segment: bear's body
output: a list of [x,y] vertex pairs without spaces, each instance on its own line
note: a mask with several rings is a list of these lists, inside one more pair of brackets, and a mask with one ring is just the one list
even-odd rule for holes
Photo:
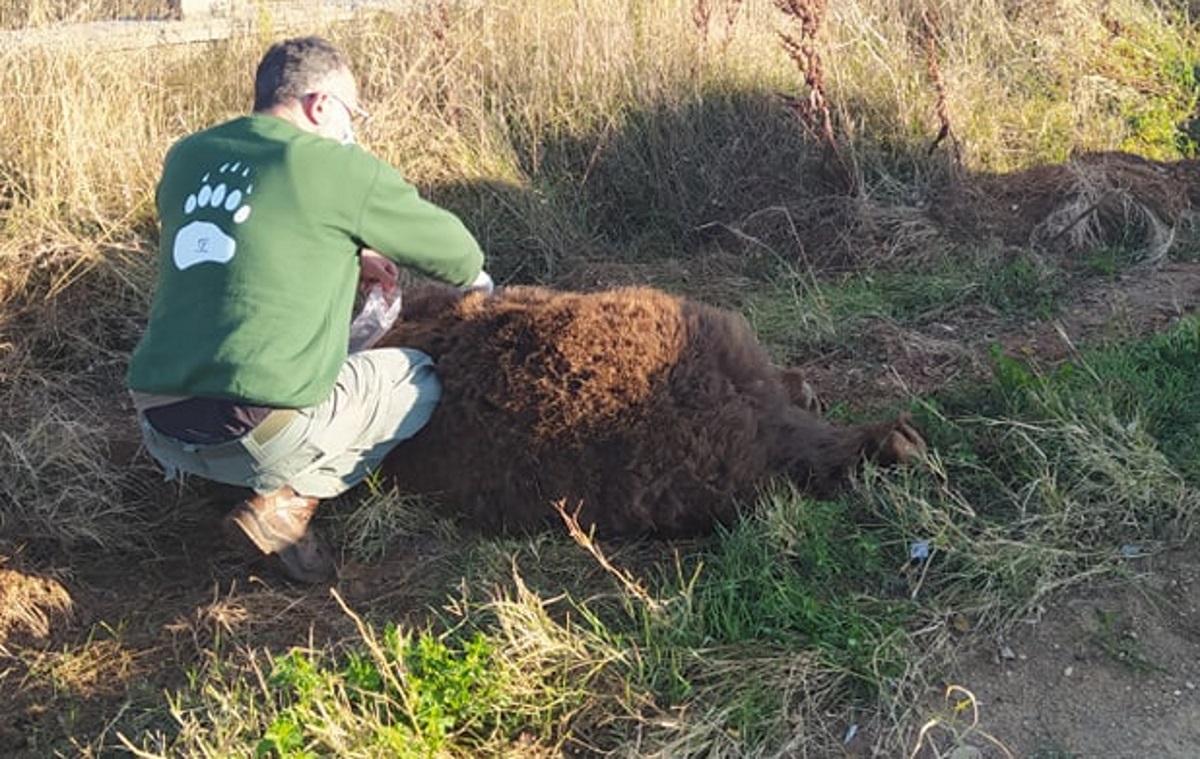
[[905,459],[923,444],[906,419],[856,427],[839,427],[823,421],[795,402],[810,403],[806,386],[774,367],[746,322],[736,314],[642,287],[587,294],[511,286],[490,297],[427,287],[406,294],[404,317],[381,343],[422,349],[435,359],[443,385],[442,400],[426,428],[390,453],[383,470],[405,491],[435,494],[486,530],[529,528],[554,518],[556,501],[602,534],[688,535],[711,530],[716,523],[729,523],[764,481],[778,474],[819,495],[832,491],[865,456],[889,463]]

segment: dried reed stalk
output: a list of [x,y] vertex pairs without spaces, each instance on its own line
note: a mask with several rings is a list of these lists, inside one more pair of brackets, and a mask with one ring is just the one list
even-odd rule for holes
[[936,96],[935,112],[940,127],[937,135],[928,148],[927,154],[932,155],[939,145],[948,138],[955,167],[961,166],[961,151],[959,142],[953,130],[948,110],[947,87],[941,71],[938,50],[938,42],[941,34],[940,15],[936,7],[930,3],[922,12],[922,45],[929,77]]
[[784,49],[804,76],[808,94],[807,98],[787,98],[788,103],[798,115],[805,128],[826,145],[836,163],[847,194],[856,195],[859,189],[856,175],[844,159],[834,127],[825,86],[822,58],[819,48],[818,38],[824,19],[827,0],[775,0],[775,5],[788,16],[796,20],[799,26],[798,36],[782,32],[780,36]]

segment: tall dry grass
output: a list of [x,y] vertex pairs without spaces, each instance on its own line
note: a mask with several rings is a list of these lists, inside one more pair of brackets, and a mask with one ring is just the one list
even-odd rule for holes
[[3,0],[0,4],[0,29],[11,29],[16,30],[41,27],[54,24],[131,19],[156,18],[167,16],[168,0],[72,0]]
[[[600,236],[628,244],[653,232],[633,224],[723,221],[784,201],[797,202],[829,192],[809,162],[822,154],[789,114],[784,96],[803,99],[811,93],[780,41],[796,34],[797,20],[770,3],[672,1],[629,5],[543,0],[535,3],[445,4],[401,18],[381,14],[327,32],[351,52],[377,119],[369,143],[420,182],[444,194],[463,189],[482,209],[477,222],[501,237],[545,229],[545,252]],[[829,4],[810,43],[821,59],[820,87],[831,111],[831,130],[866,192],[897,200],[913,196],[934,165],[927,152],[940,130],[939,95],[969,171],[1006,171],[1065,157],[1072,151],[1138,147],[1165,158],[1177,157],[1184,145],[1172,131],[1194,114],[1196,86],[1191,68],[1196,32],[1169,4],[1124,0],[1097,5],[1075,2],[932,2],[907,6],[876,0]],[[14,238],[28,225],[70,230],[92,221],[111,233],[146,231],[158,160],[174,138],[247,108],[253,63],[274,34],[267,5],[257,33],[193,49],[107,54],[101,48],[6,54],[2,83],[19,101],[2,116],[5,186]],[[660,213],[620,223],[633,208],[619,197],[632,194]],[[928,42],[936,49],[939,83],[930,82]],[[932,30],[919,10],[937,10]],[[90,227],[80,241],[66,237],[71,246],[97,237]]]

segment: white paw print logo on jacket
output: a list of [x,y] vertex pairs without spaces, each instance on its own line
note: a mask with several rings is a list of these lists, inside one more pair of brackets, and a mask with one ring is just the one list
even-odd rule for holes
[[231,224],[241,224],[250,216],[251,208],[247,201],[253,189],[253,184],[246,184],[251,174],[251,167],[236,162],[223,164],[216,172],[216,178],[212,180],[212,171],[202,178],[200,188],[186,198],[183,210],[186,219],[191,219],[177,231],[173,246],[173,261],[180,271],[200,263],[209,262],[225,264],[236,254],[236,241],[228,231]]

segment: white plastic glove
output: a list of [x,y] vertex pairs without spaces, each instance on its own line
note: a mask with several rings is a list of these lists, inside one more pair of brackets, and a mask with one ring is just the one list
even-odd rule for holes
[[467,292],[479,291],[487,295],[493,295],[495,287],[494,282],[490,275],[485,271],[481,271],[478,276],[472,284],[463,289]]

